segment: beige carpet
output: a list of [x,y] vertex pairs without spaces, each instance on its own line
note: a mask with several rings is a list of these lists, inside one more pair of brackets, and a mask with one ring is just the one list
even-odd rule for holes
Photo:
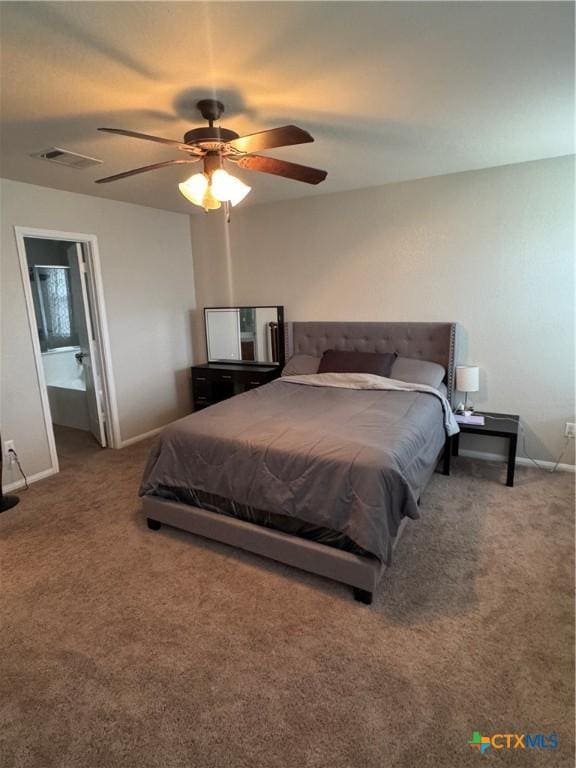
[[[458,459],[451,478],[436,475],[423,499],[421,522],[409,524],[372,608],[353,602],[349,588],[172,530],[149,531],[140,516],[136,490],[149,443],[116,452],[69,453],[62,473],[22,492],[20,506],[0,516],[2,539],[2,635],[0,691],[2,767],[47,768],[410,768],[483,765],[571,767],[573,763],[573,476],[520,468],[514,490],[502,486],[503,466]],[[466,744],[475,730],[485,733],[558,733],[559,749],[479,753]]]

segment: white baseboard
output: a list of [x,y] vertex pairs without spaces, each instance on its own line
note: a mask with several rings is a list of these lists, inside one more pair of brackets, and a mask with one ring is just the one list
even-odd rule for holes
[[[27,479],[29,485],[58,473],[54,467],[50,467],[50,468],[30,476]],[[23,479],[21,479],[3,487],[3,493],[10,493],[24,487],[25,483]]]
[[[163,430],[163,426],[120,442],[119,448],[124,448],[141,441],[154,436]],[[47,469],[30,476],[27,479],[29,485],[58,473],[54,466]],[[3,486],[3,492],[7,494],[25,487],[25,483],[22,477],[16,481]]]
[[145,433],[129,438],[125,440],[121,440],[118,447],[121,449],[142,441],[146,439],[150,438],[160,433],[167,425],[156,428]]
[[[459,455],[466,457],[482,460],[498,461],[507,462],[507,456],[491,453],[486,453],[472,450],[460,449]],[[533,467],[535,466],[531,460],[517,455],[516,460],[516,465]],[[572,472],[576,472],[576,466],[571,464],[561,464],[557,466],[557,471]],[[551,470],[555,467],[555,462],[537,459],[538,464],[544,469]]]

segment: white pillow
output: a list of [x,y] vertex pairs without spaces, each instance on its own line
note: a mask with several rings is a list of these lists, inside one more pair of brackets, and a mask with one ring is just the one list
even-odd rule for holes
[[317,374],[321,358],[309,355],[302,354],[298,354],[292,356],[288,361],[282,371],[282,376]]

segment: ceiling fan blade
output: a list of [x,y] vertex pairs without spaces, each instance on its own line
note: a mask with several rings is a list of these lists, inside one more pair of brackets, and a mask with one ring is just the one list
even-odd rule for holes
[[170,145],[182,150],[194,152],[198,152],[197,148],[186,144],[179,141],[150,135],[123,129],[107,128],[98,128],[99,131],[126,136],[129,137]]
[[114,181],[134,175],[146,172],[165,167],[182,164],[189,164],[197,162],[200,158],[196,158],[192,159],[176,159],[157,163],[138,168],[103,178],[96,180],[95,183],[100,184]]
[[240,137],[229,142],[228,145],[239,151],[248,153],[286,146],[306,143],[314,141],[313,137],[306,131],[293,125],[289,125],[280,127],[245,136]]
[[317,184],[323,181],[327,175],[326,171],[289,162],[279,159],[256,155],[248,155],[235,161],[238,166],[251,170],[282,176],[295,180],[311,184]]

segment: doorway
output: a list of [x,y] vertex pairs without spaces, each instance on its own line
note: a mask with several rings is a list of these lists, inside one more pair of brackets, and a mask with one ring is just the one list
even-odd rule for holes
[[57,471],[61,465],[79,461],[102,448],[115,447],[119,444],[116,411],[96,242],[94,237],[16,228],[21,267],[38,376],[53,467]]

